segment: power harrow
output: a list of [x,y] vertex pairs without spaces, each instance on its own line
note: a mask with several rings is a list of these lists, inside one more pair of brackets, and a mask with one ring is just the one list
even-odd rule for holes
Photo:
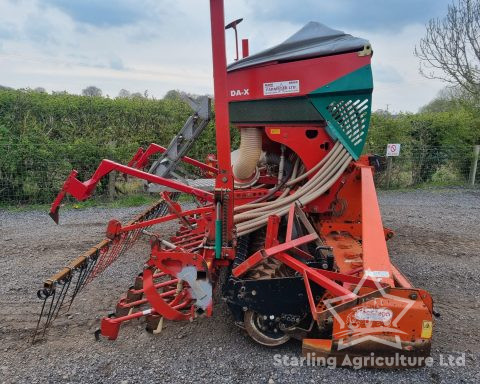
[[[372,51],[370,42],[312,22],[281,44],[249,57],[247,40],[242,41],[243,57],[227,67],[226,60],[223,0],[210,0],[217,146],[216,159],[206,164],[185,155],[210,118],[210,101],[204,99],[192,104],[194,113],[167,148],[152,143],[146,150],[140,149],[126,166],[104,159],[90,180],[81,182],[72,171],[51,208],[51,216],[58,224],[60,203],[67,194],[81,201],[90,196],[101,178],[113,171],[144,180],[150,191],[160,194],[160,201],[125,225],[114,219],[108,223],[105,239],[46,281],[38,295],[44,302],[35,336],[45,332],[62,308],[69,307],[79,292],[143,236],[149,237],[151,249],[144,268],[118,303],[114,313],[102,319],[96,336],[116,340],[121,325],[133,319],[146,318],[147,330],[160,333],[164,319],[174,321],[192,321],[201,316],[211,317],[214,312],[214,290],[224,299],[231,310],[233,322],[245,330],[254,341],[268,347],[280,346],[292,338],[302,340],[303,353],[311,357],[378,356],[389,357],[399,355],[417,359],[419,366],[430,353],[433,306],[432,297],[424,290],[415,288],[390,260],[386,243],[393,231],[383,227],[373,179],[378,158],[362,154],[370,121],[373,84],[371,65]],[[202,170],[203,178],[189,178],[177,170],[182,162]],[[241,146],[232,153],[230,145],[230,124],[240,131]],[[187,207],[176,200],[181,193],[193,196],[195,207]],[[163,223],[179,223],[175,233],[163,233]],[[226,26],[237,28],[239,20]]]

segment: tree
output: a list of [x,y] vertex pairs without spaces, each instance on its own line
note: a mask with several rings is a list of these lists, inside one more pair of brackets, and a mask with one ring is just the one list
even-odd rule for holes
[[102,95],[102,90],[99,88],[95,86],[88,86],[88,87],[82,90],[82,95],[84,96],[101,97]]
[[168,100],[177,100],[182,98],[181,93],[179,90],[169,90],[165,95],[163,98],[163,99]]
[[131,94],[129,93],[131,92],[125,89],[121,89],[119,92],[118,96],[116,97],[121,98],[129,98]]
[[446,87],[439,91],[436,97],[427,104],[423,106],[419,109],[419,113],[432,113],[449,112],[453,112],[458,109],[466,105],[464,91],[458,86],[454,87]]
[[32,91],[39,93],[46,93],[46,92],[45,88],[41,87],[37,87]]
[[453,85],[457,85],[474,97],[480,96],[480,0],[457,0],[449,6],[447,14],[443,19],[438,18],[429,20],[426,29],[426,34],[415,49],[415,54],[420,60],[420,73],[427,78],[434,79],[439,79]]

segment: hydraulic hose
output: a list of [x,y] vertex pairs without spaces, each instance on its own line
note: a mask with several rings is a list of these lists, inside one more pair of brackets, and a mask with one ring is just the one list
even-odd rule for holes
[[[283,180],[273,188],[265,195],[253,201],[248,204],[242,206],[238,206],[234,208],[234,212],[242,211],[246,209],[250,209],[251,205],[257,204],[269,199],[271,197],[286,184],[288,180],[296,177],[296,175],[300,159],[297,157],[293,168],[290,169],[290,173],[283,178]],[[285,191],[288,193],[290,189],[288,187],[282,194],[283,196],[286,195]],[[270,203],[266,203],[267,206]]]
[[[349,165],[351,161],[351,157],[349,154],[345,154],[340,162],[338,167],[335,167],[326,179],[324,183],[319,183],[318,189],[311,191],[297,200],[301,205],[305,205],[313,201],[327,191],[338,179]],[[273,210],[265,212],[261,216],[248,220],[237,225],[237,234],[240,236],[250,233],[265,225],[269,216],[274,215],[283,216],[288,213],[290,204],[287,203]]]
[[322,167],[325,162],[327,161],[329,156],[340,148],[344,148],[343,147],[339,141],[337,141],[332,150],[324,158],[311,169],[297,178],[292,180],[287,183],[287,187],[295,184],[303,180],[311,174],[315,172]]
[[[297,201],[302,205],[306,205],[325,192],[330,187],[324,188],[324,186],[333,184],[339,176],[337,173],[338,169],[342,166],[342,162],[341,162],[329,170],[329,174],[324,179],[319,181],[307,190],[303,187],[288,199],[284,199],[280,204],[276,204],[276,206],[268,207],[269,209],[254,213],[245,220],[251,222],[260,217],[268,217],[275,211],[285,208],[288,210],[289,206],[295,201]],[[346,156],[343,160],[349,162],[349,160]],[[238,227],[242,227],[245,223],[241,223]]]
[[259,216],[262,212],[271,210],[292,202],[299,199],[306,193],[317,187],[318,182],[322,180],[325,176],[328,176],[338,163],[341,162],[341,158],[348,152],[342,147],[337,147],[329,153],[325,159],[324,165],[319,172],[316,173],[309,181],[293,194],[287,197],[275,200],[274,202],[268,204],[264,203],[259,207],[237,215],[235,217],[235,222],[239,222],[248,219]]
[[[235,215],[234,220],[237,225],[237,234],[240,236],[250,233],[263,226],[267,221],[269,216],[274,215],[282,216],[288,213],[291,203],[298,201],[301,205],[305,205],[316,199],[328,190],[343,173],[350,163],[352,159],[346,150],[341,144],[337,142],[334,147],[325,158],[320,161],[317,165],[307,172],[295,178],[296,169],[292,174],[289,181],[285,184],[287,187],[280,197],[274,201],[261,203],[251,203],[241,207],[240,210],[249,209],[248,211],[241,213]],[[288,196],[289,189],[296,184],[315,172],[319,171],[294,193]]]
[[[327,156],[318,163],[312,169],[296,178],[294,177],[286,183],[287,188],[288,192],[286,194],[284,190],[284,192],[277,200],[284,198],[290,191],[289,187],[290,188],[296,184],[301,181],[324,165],[325,163],[329,161],[332,156],[336,156],[343,147],[338,142],[333,148],[327,155]],[[257,204],[256,201],[248,204],[238,207],[240,211],[250,210],[256,208],[268,206],[271,203],[261,203]],[[316,176],[320,176],[318,173]]]

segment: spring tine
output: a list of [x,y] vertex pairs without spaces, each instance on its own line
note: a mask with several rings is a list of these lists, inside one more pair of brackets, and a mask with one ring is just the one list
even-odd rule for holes
[[86,267],[86,270],[82,279],[80,282],[79,286],[78,291],[77,293],[81,291],[84,287],[85,286],[87,281],[89,278],[92,271],[94,264],[95,266],[95,261],[93,260],[89,260],[89,262]]
[[44,315],[44,311],[45,309],[46,303],[50,296],[47,296],[43,301],[43,302],[36,326],[32,339],[32,344],[35,343],[36,338],[39,332],[40,324],[42,319]]
[[111,262],[112,258],[116,258],[123,246],[124,242],[126,238],[126,234],[122,234],[118,241],[115,244],[111,252],[104,255],[102,267],[100,272],[102,272],[108,267]]
[[101,273],[110,265],[114,258],[116,258],[122,246],[125,236],[123,235],[117,242],[111,250],[110,250],[105,254],[103,256],[101,261],[102,263],[98,270],[98,273]]
[[128,248],[126,249],[130,249],[138,239],[139,230],[138,229],[129,233],[130,237],[128,244]]
[[51,295],[52,299],[50,305],[49,310],[47,314],[47,318],[45,324],[43,328],[43,332],[42,337],[46,335],[45,334],[50,322],[49,319],[50,321],[52,307],[55,300],[55,290],[53,290],[53,294]]
[[103,248],[98,250],[97,259],[94,264],[93,269],[90,275],[85,284],[85,285],[89,283],[91,281],[98,275],[98,271],[100,266],[102,262],[102,259],[106,253],[110,251],[110,246],[107,246]]
[[[85,269],[79,278],[79,281],[78,288],[74,294],[71,301],[73,302],[74,297],[80,292],[83,287],[86,280],[89,277],[90,273],[90,265],[87,265]],[[69,308],[71,305],[70,303],[70,305]]]
[[78,272],[77,277],[77,278],[73,293],[72,294],[72,301],[79,289],[82,279],[83,275],[85,272],[87,267],[84,265],[82,265],[82,266]]
[[104,249],[97,249],[95,256],[95,258],[91,266],[91,270],[88,277],[85,281],[83,285],[84,286],[85,286],[91,281],[94,279],[97,273],[99,262],[103,256],[104,253],[108,251],[108,247],[106,251],[105,251],[105,247]]
[[128,238],[128,234],[124,234],[119,240],[114,249],[105,259],[105,262],[102,271],[106,269],[121,253],[123,250],[125,246],[125,244]]
[[[72,282],[71,276],[67,281],[64,286],[64,290],[62,287],[61,296],[58,301],[59,303],[56,313],[51,321],[53,322],[58,316],[58,315],[60,311],[63,307],[64,301],[67,295],[70,288],[71,280]],[[62,294],[63,292],[63,296]]]
[[99,253],[101,252],[97,249],[96,253],[96,257],[94,259],[90,259],[90,264],[89,262],[88,268],[87,275],[82,284],[79,290],[80,291],[84,288],[91,279],[90,279],[94,268],[96,265],[99,258]]
[[50,322],[52,322],[57,316],[61,306],[63,304],[63,300],[69,288],[69,284],[68,283],[64,283],[61,289],[59,294],[52,311],[51,316]]
[[114,251],[113,250],[115,249],[116,245],[117,244],[113,244],[113,246],[109,246],[109,247],[105,249],[105,251],[101,254],[99,259],[92,274],[94,275],[93,277],[97,276],[98,275],[104,270],[105,258],[108,257],[109,253]]
[[117,258],[124,253],[132,246],[133,246],[132,237],[132,233],[127,233],[127,235],[118,254],[115,259]]
[[82,275],[85,273],[86,267],[85,265],[82,265],[81,269],[80,267],[80,272],[78,272],[77,279],[74,290],[70,299],[69,306],[68,304],[67,312],[69,311],[74,300],[79,290],[82,280]]
[[132,245],[133,247],[132,234],[130,231],[129,233],[127,233],[121,245],[121,247],[118,253],[113,260],[109,261],[109,265],[115,260],[126,252]]
[[138,229],[134,231],[132,231],[132,239],[131,246],[133,246],[133,245],[138,239],[140,234],[140,230]]
[[88,268],[86,274],[86,276],[81,285],[80,290],[81,291],[87,283],[91,280],[91,276],[95,267],[96,267],[98,261],[100,257],[100,251],[98,248],[95,252],[94,257],[89,260]]
[[98,260],[92,272],[92,275],[90,280],[97,276],[99,273],[99,271],[103,263],[103,260],[106,254],[111,251],[112,247],[109,246],[100,253]]
[[[76,292],[74,290],[74,296],[75,296],[80,292],[86,280],[90,275],[92,266],[92,260],[90,259],[88,263],[85,267],[81,272],[79,278],[78,285],[78,289],[77,287]],[[74,297],[72,299],[72,303],[73,301],[73,300]]]

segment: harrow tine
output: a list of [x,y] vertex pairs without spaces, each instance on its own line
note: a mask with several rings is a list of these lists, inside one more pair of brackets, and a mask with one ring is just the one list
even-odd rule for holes
[[[38,318],[38,319],[35,330],[33,334],[32,340],[32,344],[35,343],[38,333],[40,326],[41,320],[42,320],[45,309],[46,304],[49,297],[49,295],[43,299],[43,302],[40,314]],[[37,295],[40,299],[40,291],[42,290],[39,290],[37,294]]]
[[64,300],[69,290],[71,281],[71,277],[69,279],[63,282],[62,288],[60,292],[59,297],[55,305],[53,312],[53,317],[51,321],[54,321],[57,317],[63,305]]
[[84,285],[85,286],[91,282],[99,273],[98,271],[99,269],[99,265],[101,264],[103,256],[111,250],[110,245],[106,246],[101,249],[98,249],[95,254],[95,260],[93,260],[93,262],[91,266],[91,270],[87,279],[85,280]]
[[97,250],[90,260],[89,261],[89,267],[88,265],[89,270],[87,273],[86,277],[83,282],[79,290],[80,291],[86,286],[94,268],[97,263],[99,256],[98,256],[100,252],[97,248]]
[[115,254],[111,254],[109,258],[107,259],[106,263],[106,267],[107,267],[121,255],[129,249],[129,244],[131,240],[131,235],[132,234],[128,233],[120,240],[118,245],[118,249]]
[[92,273],[92,279],[97,276],[104,270],[105,259],[109,253],[116,251],[115,250],[118,244],[113,244],[113,246],[108,247],[105,251],[105,252],[101,254],[99,259]]
[[115,245],[113,250],[105,255],[104,258],[104,263],[103,263],[101,272],[102,272],[110,265],[121,255],[126,251],[126,245],[128,241],[128,234],[124,234],[118,241]]
[[50,323],[51,313],[52,307],[55,300],[55,290],[53,290],[52,297],[49,310],[48,312],[46,321],[44,326],[43,331],[42,337],[45,336],[46,331]]
[[79,273],[78,271],[76,274],[77,278],[73,292],[70,298],[69,304],[66,311],[67,312],[69,311],[74,300],[79,290],[81,279],[83,273],[85,268],[86,267],[82,266]]
[[83,287],[86,280],[89,276],[91,273],[92,269],[91,265],[95,262],[90,261],[86,264],[83,264],[80,269],[73,293],[72,294],[69,305],[68,304],[67,312],[69,311],[77,294],[80,292]]
[[[117,259],[132,247],[142,234],[142,230],[138,229],[124,234],[119,238],[114,240],[106,239],[99,243],[90,251],[75,260],[75,262],[54,277],[46,281],[45,287],[37,292],[37,296],[43,300],[35,331],[32,337],[32,343],[36,342],[40,337],[44,337],[47,330],[63,309],[65,309],[64,313],[68,313],[76,297],[92,280],[103,272]],[[133,219],[130,223],[145,221],[168,214],[168,208],[164,201],[160,201],[147,210],[147,211]],[[169,198],[173,201],[177,200],[181,193],[171,193]]]

